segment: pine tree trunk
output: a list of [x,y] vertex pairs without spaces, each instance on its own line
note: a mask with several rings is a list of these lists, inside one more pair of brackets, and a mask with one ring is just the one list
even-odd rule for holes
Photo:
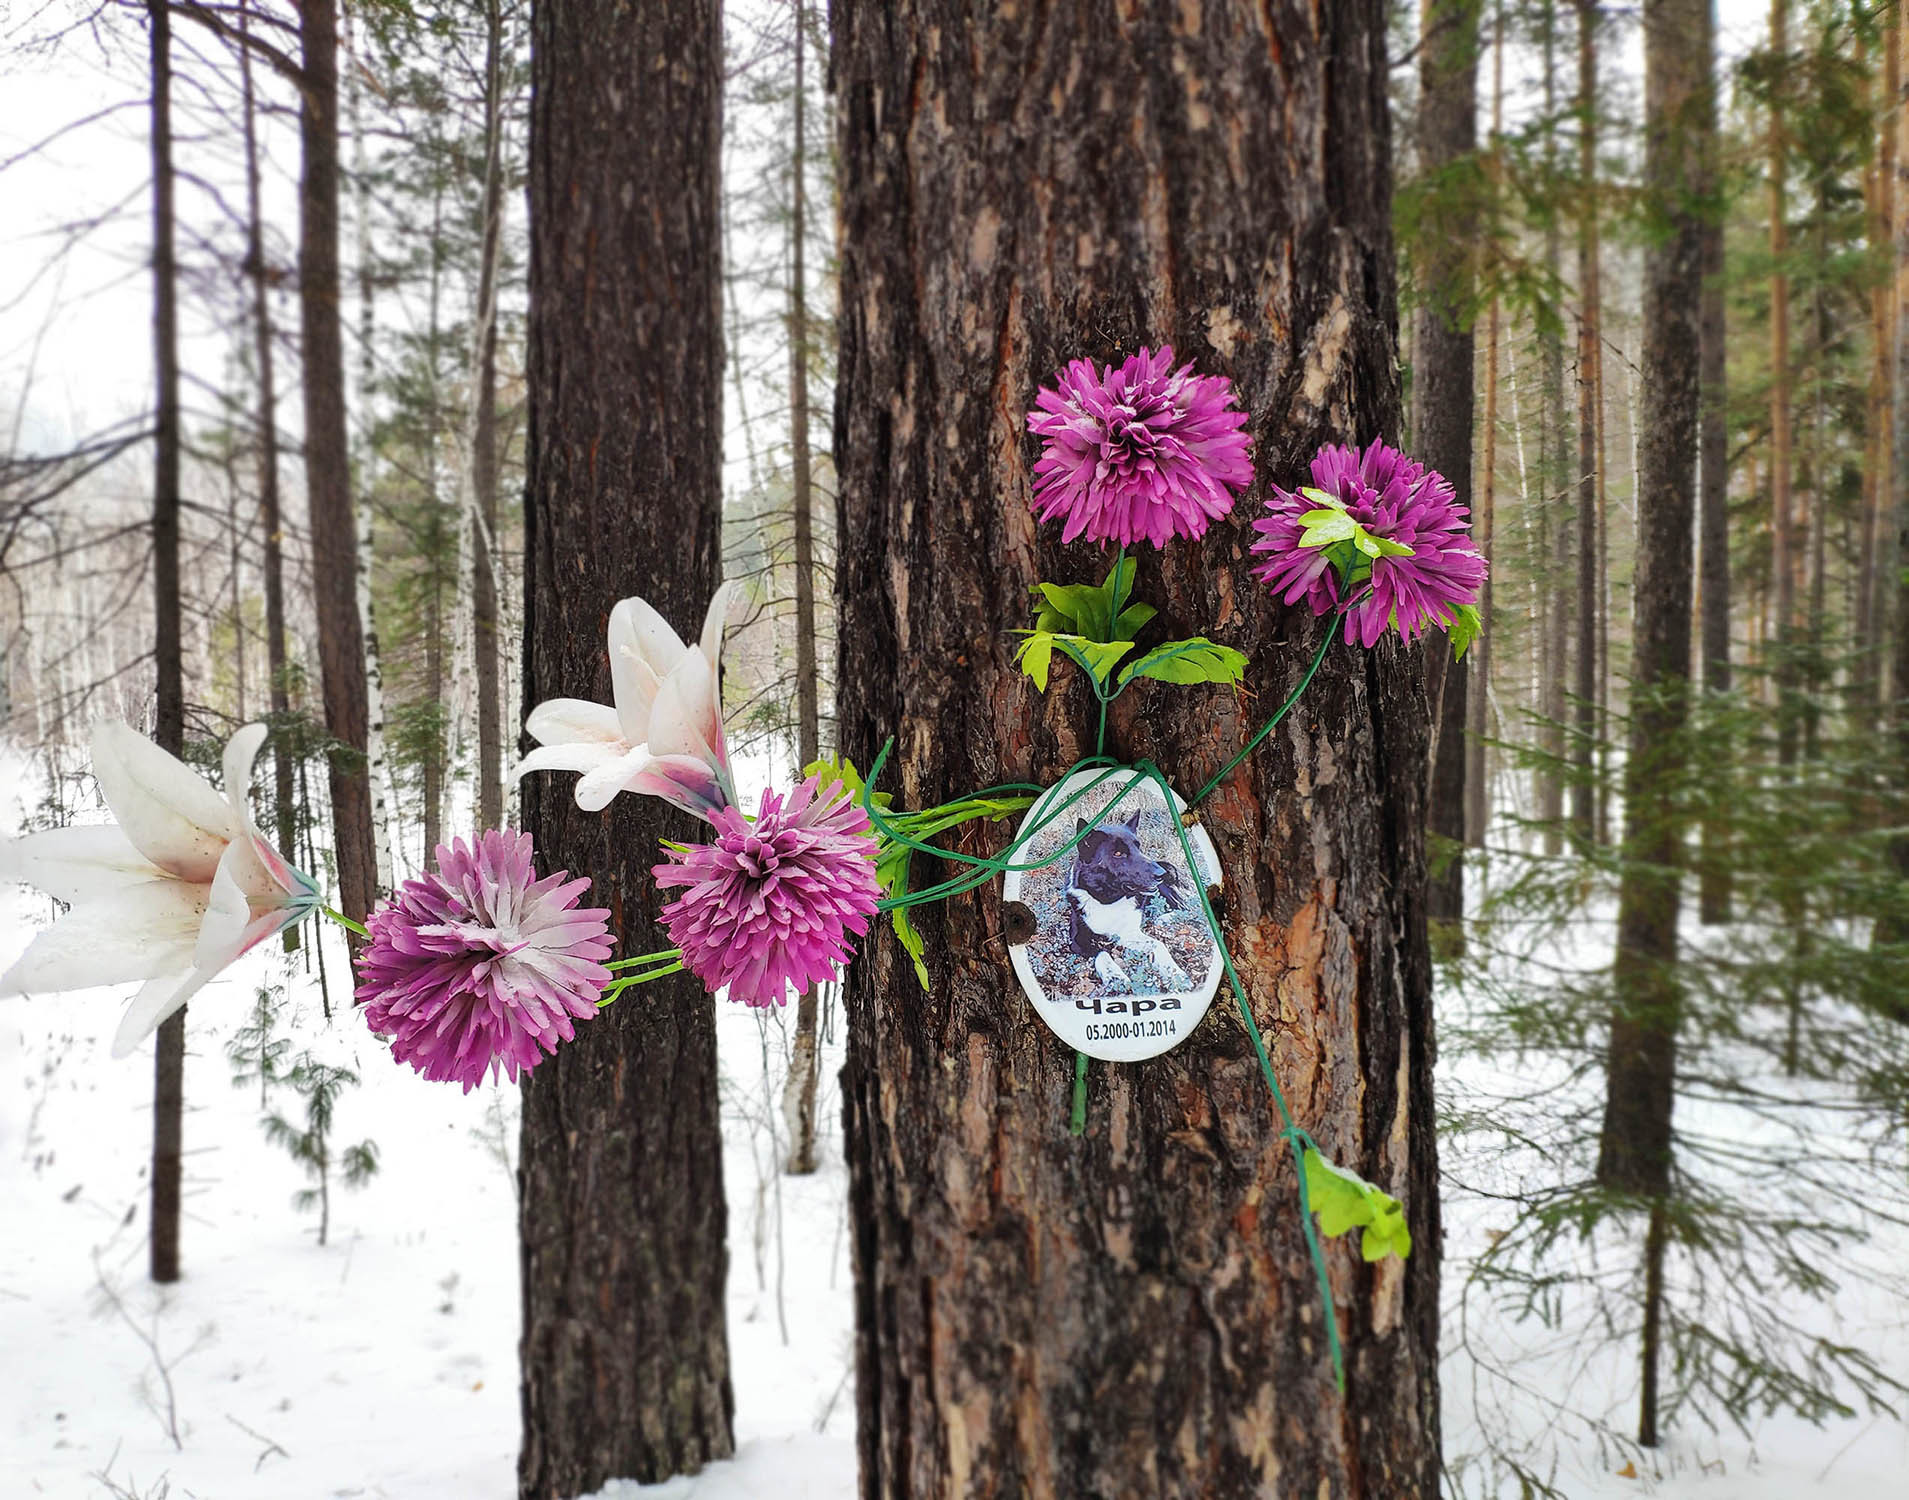
[[1625,773],[1626,822],[1614,978],[1616,991],[1598,1179],[1609,1190],[1659,1198],[1668,1190],[1678,1002],[1675,974],[1682,854],[1675,800],[1689,750],[1685,741],[1691,661],[1692,549],[1700,384],[1703,223],[1700,205],[1704,97],[1703,0],[1650,0],[1646,12],[1646,202],[1656,231],[1646,243],[1642,404],[1647,416],[1640,451],[1637,564],[1634,593],[1631,727]]
[[[1418,1253],[1378,1269],[1341,1244],[1328,1251],[1348,1352],[1349,1399],[1335,1391],[1297,1217],[1293,1172],[1243,1031],[1223,1002],[1178,1050],[1146,1064],[1095,1068],[1085,1137],[1068,1134],[1073,1053],[1039,1026],[1008,970],[996,887],[920,912],[933,988],[924,995],[892,935],[877,931],[849,976],[846,1099],[856,1274],[861,1494],[868,1497],[1435,1495],[1438,1484],[1436,1179],[1422,833],[1428,724],[1422,654],[1389,640],[1371,654],[1335,647],[1297,717],[1202,810],[1227,864],[1225,929],[1291,1095],[1322,1144],[1405,1201]],[[1375,0],[1321,8],[1311,21],[1152,4],[1094,23],[1070,11],[996,12],[980,24],[951,0],[832,7],[843,200],[838,397],[842,743],[859,765],[895,734],[890,789],[916,807],[1004,779],[1051,779],[1094,743],[1088,702],[1077,681],[1042,698],[1010,661],[1035,580],[1098,578],[1108,559],[1032,519],[1024,416],[1040,382],[1070,357],[1117,358],[1159,341],[1238,384],[1263,472],[1293,484],[1317,445],[1398,430],[1383,7]],[[1326,624],[1270,601],[1245,552],[1260,489],[1202,542],[1140,555],[1138,588],[1173,635],[1207,630],[1251,655],[1247,700],[1219,690],[1138,690],[1113,708],[1109,747],[1196,788],[1294,685]]]
[[[1462,238],[1434,230],[1425,237],[1423,298],[1417,318],[1413,392],[1412,440],[1414,456],[1449,479],[1460,504],[1471,506],[1474,403],[1474,339],[1471,324],[1472,277],[1470,248]],[[1422,22],[1418,150],[1420,170],[1430,177],[1446,174],[1476,150],[1476,71],[1478,40],[1478,0],[1424,0]],[[1464,917],[1463,860],[1456,848],[1464,841],[1468,669],[1447,651],[1427,652],[1429,700],[1433,710],[1428,833],[1446,843],[1428,883],[1427,912],[1433,921],[1456,923]]]
[[[1544,827],[1544,852],[1554,856],[1561,851],[1565,811],[1567,677],[1575,599],[1569,576],[1575,560],[1575,516],[1566,495],[1572,486],[1564,386],[1564,340],[1555,326],[1541,329],[1543,396],[1540,469],[1542,492],[1547,515],[1555,509],[1557,525],[1541,564],[1551,602],[1546,634],[1541,702],[1542,748],[1547,768],[1538,778],[1539,817]],[[1553,186],[1559,181],[1556,120],[1558,111],[1557,0],[1545,0],[1541,15],[1544,101],[1544,181]],[[1544,238],[1544,263],[1553,286],[1563,283],[1561,215],[1553,213],[1547,220]]]
[[1601,459],[1599,393],[1601,342],[1597,168],[1596,154],[1598,127],[1596,30],[1598,15],[1595,0],[1576,0],[1578,36],[1578,282],[1578,437],[1576,483],[1576,572],[1574,681],[1571,822],[1580,839],[1589,842],[1595,837],[1597,712],[1597,655],[1599,620],[1597,569]]
[[[152,528],[155,616],[154,658],[156,668],[154,741],[177,757],[184,750],[184,703],[180,558],[181,495],[180,490],[181,433],[176,298],[174,187],[171,118],[170,11],[156,0],[148,5],[149,18],[154,298],[153,327],[156,381],[154,501]],[[185,1011],[183,1007],[160,1026],[156,1039],[149,1259],[150,1278],[162,1284],[177,1281],[180,1274],[180,1224]]]
[[[1469,653],[1472,682],[1468,690],[1467,759],[1465,774],[1465,842],[1476,849],[1485,847],[1490,823],[1490,794],[1486,740],[1489,730],[1494,588],[1491,573],[1494,549],[1500,379],[1500,301],[1494,292],[1487,315],[1485,391],[1480,462],[1473,519],[1475,536],[1488,567],[1479,602],[1483,631]],[[1502,145],[1504,25],[1503,0],[1498,0],[1494,10],[1491,151],[1490,173],[1494,200],[1502,190]]]
[[[1703,220],[1703,299],[1701,313],[1700,522],[1700,568],[1702,681],[1707,693],[1722,694],[1731,691],[1731,572],[1730,565],[1727,352],[1724,221],[1722,210],[1712,207]],[[1732,890],[1727,833],[1720,820],[1708,819],[1703,826],[1699,916],[1704,923],[1721,923],[1730,919]],[[1713,0],[1706,8],[1704,65],[1706,69],[1703,156],[1706,203],[1713,203],[1720,186],[1716,33]]]
[[[1774,682],[1777,697],[1778,759],[1780,765],[1794,764],[1797,751],[1796,687],[1794,626],[1796,553],[1792,508],[1792,409],[1790,384],[1786,182],[1787,141],[1780,75],[1771,102],[1768,137],[1769,250],[1773,268],[1771,278],[1771,456],[1772,582],[1774,593]],[[1787,55],[1787,0],[1772,0],[1770,44],[1772,53],[1779,58]]]
[[[819,756],[819,711],[809,398],[807,380],[810,345],[806,293],[806,101],[804,93],[806,7],[802,0],[794,0],[794,45],[791,262],[789,297],[789,382],[796,601],[796,664],[798,767],[810,766]],[[816,1021],[816,996],[813,986],[799,998],[785,1110],[792,1128],[787,1169],[797,1176],[815,1171]]]
[[[1873,360],[1869,397],[1862,522],[1856,580],[1854,670],[1851,695],[1858,723],[1873,728],[1880,698],[1882,635],[1880,553],[1885,508],[1892,492],[1893,362],[1893,278],[1879,278],[1871,292]],[[1896,209],[1897,125],[1894,113],[1901,86],[1897,12],[1891,10],[1884,32],[1878,133],[1876,166],[1870,176],[1868,244],[1879,258],[1890,254]]]
[[312,542],[312,570],[326,725],[334,744],[327,758],[341,911],[361,923],[373,899],[376,868],[369,782],[365,767],[368,733],[364,640],[356,589],[357,541],[350,490],[340,303],[339,243],[339,158],[336,0],[306,0],[299,9],[303,75],[300,112],[302,156],[299,266],[307,490]]
[[486,0],[485,109],[485,171],[481,209],[481,236],[471,454],[472,488],[477,515],[473,541],[471,586],[474,666],[477,706],[478,777],[477,806],[480,829],[504,826],[501,664],[498,637],[497,540],[499,491],[496,406],[497,328],[497,283],[504,210],[503,147],[502,0]]
[[[604,631],[616,600],[638,593],[692,640],[720,575],[720,21],[716,0],[669,0],[610,12],[539,2],[533,9],[524,701],[564,696],[611,701]],[[733,1446],[724,1307],[727,1260],[713,1001],[686,972],[611,1005],[524,1080],[520,1169],[523,1413],[518,1492],[527,1500],[577,1496],[619,1475],[651,1483],[729,1455]],[[696,839],[701,826],[651,800],[622,796],[603,814],[578,810],[570,777],[537,775],[523,782],[524,826],[535,836],[542,866],[592,877],[591,903],[611,908],[620,954],[662,947],[661,898],[649,878],[659,838]]]

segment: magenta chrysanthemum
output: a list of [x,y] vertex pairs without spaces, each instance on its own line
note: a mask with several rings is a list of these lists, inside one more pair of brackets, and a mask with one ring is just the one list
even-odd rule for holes
[[1040,520],[1064,518],[1063,542],[1079,537],[1128,545],[1144,539],[1161,548],[1174,536],[1201,537],[1211,520],[1224,516],[1254,475],[1244,428],[1246,414],[1235,406],[1232,383],[1226,377],[1196,375],[1191,364],[1173,369],[1173,348],[1163,345],[1156,354],[1144,348],[1120,367],[1100,369],[1090,360],[1074,360],[1057,376],[1055,387],[1041,389],[1027,426],[1046,443],[1034,470],[1034,507]]
[[[1355,601],[1347,611],[1345,640],[1372,647],[1390,624],[1409,642],[1433,627],[1450,628],[1459,607],[1475,603],[1487,569],[1466,528],[1468,514],[1443,476],[1376,439],[1362,452],[1351,446],[1329,445],[1320,449],[1311,462],[1313,483],[1371,538],[1391,546],[1369,561],[1371,586],[1355,581],[1347,593]],[[1319,616],[1340,606],[1344,584],[1325,546],[1300,546],[1307,528],[1302,517],[1321,508],[1318,498],[1273,485],[1266,504],[1268,514],[1252,524],[1261,534],[1250,550],[1265,556],[1254,572],[1286,603],[1306,601]]]
[[490,830],[467,845],[460,839],[436,849],[437,871],[407,882],[366,921],[370,940],[360,958],[357,997],[373,1032],[390,1038],[394,1056],[431,1080],[458,1080],[467,1093],[488,1074],[503,1070],[513,1081],[574,1034],[573,1021],[596,1015],[598,997],[612,975],[602,963],[612,949],[604,909],[579,909],[576,903],[591,883],[560,872],[536,879],[531,836]]
[[790,985],[799,995],[815,982],[831,978],[852,954],[847,934],[863,935],[880,896],[874,865],[875,846],[865,812],[836,783],[818,795],[819,777],[811,777],[785,799],[766,790],[753,824],[735,807],[713,812],[714,841],[686,849],[677,860],[657,865],[653,872],[658,886],[688,888],[662,911],[662,918],[686,965],[713,992],[727,985],[730,999],[756,1007],[783,1003]]

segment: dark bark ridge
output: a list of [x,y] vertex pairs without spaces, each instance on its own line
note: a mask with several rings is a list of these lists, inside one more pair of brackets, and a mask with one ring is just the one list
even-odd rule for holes
[[[531,130],[524,702],[563,696],[612,701],[605,627],[617,599],[640,594],[692,640],[720,576],[720,23],[716,0],[671,0],[614,9],[539,4],[533,8]],[[688,973],[646,986],[640,1002],[611,1005],[524,1080],[519,1216],[523,1296],[521,1496],[549,1500],[595,1491],[614,1475],[652,1482],[729,1455],[733,1446],[725,1316],[726,1253],[714,1001]],[[651,799],[621,797],[601,814],[577,809],[572,776],[534,775],[523,784],[524,827],[534,834],[544,866],[592,877],[591,903],[609,908],[621,955],[664,946],[652,880],[659,838],[694,839],[696,824]]]
[[[1437,1492],[1437,1217],[1423,855],[1426,719],[1422,657],[1389,641],[1368,655],[1336,647],[1298,711],[1205,805],[1204,820],[1228,866],[1223,925],[1296,1113],[1328,1153],[1406,1201],[1417,1254],[1369,1268],[1344,1244],[1329,1250],[1351,1395],[1335,1392],[1285,1144],[1242,1026],[1222,1004],[1179,1049],[1147,1064],[1094,1069],[1087,1136],[1067,1133],[1073,1055],[1032,1016],[1006,965],[998,886],[919,911],[934,988],[922,995],[905,954],[878,933],[849,979],[845,1095],[856,1269],[861,1480],[866,1496],[1399,1495]],[[1011,664],[1012,636],[1036,579],[1098,580],[1109,561],[1032,520],[1024,416],[1039,382],[1070,357],[1116,358],[1161,341],[1234,381],[1250,414],[1260,473],[1293,480],[1321,442],[1396,433],[1398,415],[1382,7],[1332,6],[1317,24],[1221,7],[1140,7],[1104,24],[1077,27],[1070,11],[973,18],[942,0],[905,5],[837,4],[832,15],[844,205],[838,404],[842,746],[862,766],[890,733],[898,744],[884,789],[919,807],[1003,780],[1048,780],[1092,748],[1094,716],[1077,680],[1039,696]],[[1259,486],[1202,542],[1140,556],[1138,594],[1161,607],[1161,636],[1207,633],[1249,654],[1248,696],[1144,685],[1114,706],[1108,746],[1125,760],[1153,759],[1186,791],[1216,770],[1303,673],[1324,623],[1273,604],[1248,570]],[[993,850],[1006,836],[976,828],[962,847]],[[948,873],[919,859],[918,884]]]

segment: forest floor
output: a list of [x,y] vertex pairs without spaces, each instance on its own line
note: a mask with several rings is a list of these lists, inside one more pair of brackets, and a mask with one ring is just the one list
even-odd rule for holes
[[[151,1049],[120,1063],[107,1056],[123,997],[105,992],[0,1004],[0,1496],[290,1499],[511,1500],[517,1429],[516,1090],[488,1086],[465,1096],[397,1067],[343,1006],[327,1025],[310,979],[294,983],[285,1032],[326,1060],[356,1066],[364,1081],[339,1104],[335,1145],[375,1140],[383,1166],[362,1191],[333,1190],[329,1244],[316,1244],[316,1216],[292,1207],[302,1172],[261,1134],[258,1085],[234,1088],[225,1049],[258,987],[300,961],[255,953],[192,1004],[187,1078],[185,1280],[161,1291],[144,1278]],[[1485,1434],[1574,1500],[1646,1494],[1685,1500],[1784,1500],[1849,1493],[1898,1495],[1909,1466],[1909,1428],[1889,1417],[1760,1418],[1749,1433],[1678,1430],[1650,1464],[1612,1439],[1629,1424],[1634,1359],[1624,1345],[1587,1349],[1558,1327],[1510,1321],[1493,1299],[1464,1292],[1468,1265],[1505,1217],[1477,1188],[1520,1164],[1457,1138],[1445,1150],[1446,1174],[1469,1192],[1447,1203],[1446,1450],[1467,1495],[1492,1494]],[[782,1018],[723,1006],[721,1032],[731,1250],[729,1313],[739,1458],[660,1486],[611,1485],[607,1500],[845,1500],[854,1493],[850,1274],[835,1076],[840,1035],[828,1042],[823,1073],[824,1169],[807,1180],[777,1175],[780,1121],[763,1088],[781,1074]],[[1909,1380],[1909,1277],[1898,1272],[1893,1293],[1858,1283],[1830,1311],[1804,1303],[1825,1335],[1861,1342]],[[46,903],[13,888],[0,893],[0,967],[48,915]],[[1868,1246],[1885,1263],[1909,1266],[1909,1233]],[[1546,1085],[1527,1057],[1513,1073],[1529,1087]],[[271,1106],[292,1115],[299,1101],[280,1088]],[[342,957],[329,955],[335,1001]]]

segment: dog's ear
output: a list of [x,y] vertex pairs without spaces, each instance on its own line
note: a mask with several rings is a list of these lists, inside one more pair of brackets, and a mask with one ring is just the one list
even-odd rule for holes
[[1138,836],[1140,830],[1140,824],[1143,813],[1141,809],[1134,809],[1122,822]]
[[1078,837],[1088,830],[1088,824],[1085,818],[1077,814],[1076,825],[1074,832],[1075,836]]

